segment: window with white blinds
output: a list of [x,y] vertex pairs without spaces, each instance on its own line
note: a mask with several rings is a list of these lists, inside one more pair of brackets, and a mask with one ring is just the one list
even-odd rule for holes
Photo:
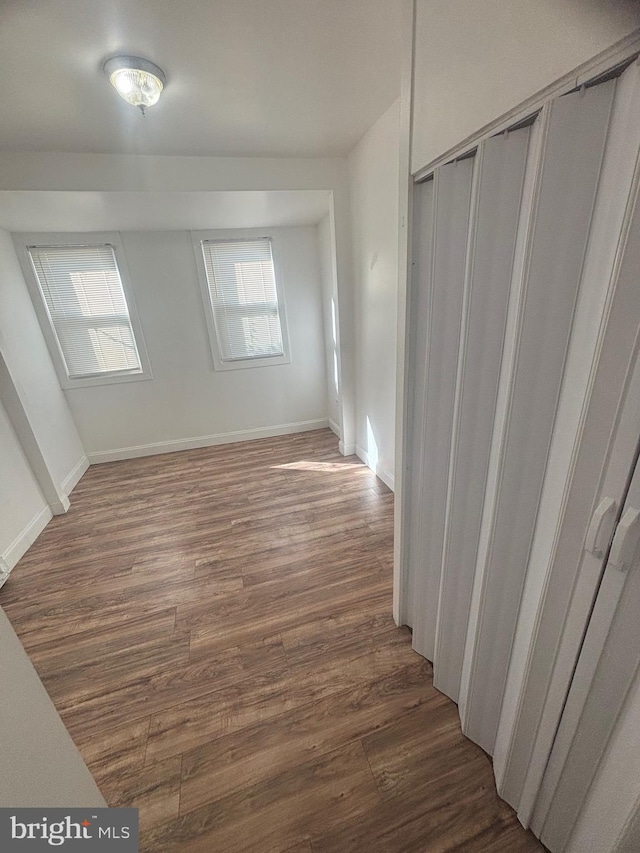
[[108,244],[95,245],[28,246],[27,249],[68,379],[73,380],[134,375],[144,372],[119,269],[117,264],[113,245]]
[[213,323],[212,347],[217,369],[288,362],[278,289],[274,268],[270,237],[261,239],[211,240],[200,241],[206,279],[206,293]]

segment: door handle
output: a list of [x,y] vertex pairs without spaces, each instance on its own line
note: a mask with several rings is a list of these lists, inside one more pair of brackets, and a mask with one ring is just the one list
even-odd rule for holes
[[609,564],[618,571],[625,572],[629,569],[640,541],[640,511],[630,506],[623,515],[616,529],[609,558]]
[[594,512],[586,534],[585,543],[585,549],[599,559],[603,558],[609,545],[615,522],[617,507],[616,501],[609,497],[604,497],[596,508]]

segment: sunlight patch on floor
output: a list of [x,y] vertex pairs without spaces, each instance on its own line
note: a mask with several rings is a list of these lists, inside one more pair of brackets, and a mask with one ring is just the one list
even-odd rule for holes
[[306,471],[333,472],[338,472],[365,467],[363,463],[349,463],[310,461],[301,460],[301,461],[272,466],[271,469],[280,469]]

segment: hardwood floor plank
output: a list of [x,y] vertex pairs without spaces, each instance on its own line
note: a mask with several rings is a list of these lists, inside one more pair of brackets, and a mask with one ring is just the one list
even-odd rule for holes
[[[124,618],[138,619],[151,612],[193,603],[200,603],[205,599],[212,602],[218,599],[224,599],[241,590],[243,585],[241,577],[220,579],[214,576],[203,578],[175,578],[159,582],[143,574],[130,574],[116,582],[102,580],[94,584],[91,593],[83,596],[77,587],[66,595],[62,590],[50,596],[45,604],[41,601],[22,604],[16,624],[20,626],[22,636],[30,648],[58,636],[61,622],[66,622],[68,634],[81,633],[92,628],[99,630],[111,621],[115,623],[122,622]],[[110,582],[112,591],[106,591]],[[117,585],[117,592],[112,588]]]
[[284,588],[272,589],[268,595],[245,593],[228,600],[221,601],[218,606],[203,609],[202,605],[177,607],[176,630],[188,629],[192,631],[192,654],[208,654],[231,645],[245,642],[264,633],[272,633],[293,627],[300,622],[313,619],[327,612],[345,612],[362,604],[371,594],[375,595],[384,590],[391,592],[391,581],[379,566],[361,565],[357,571],[345,569],[346,577],[328,584],[324,588],[289,592]]
[[265,782],[223,798],[161,826],[147,834],[140,850],[157,852],[187,849],[194,852],[220,850],[226,853],[264,853],[268,851],[285,851],[296,844],[308,842],[310,834],[321,831],[328,825],[336,827],[353,823],[364,810],[375,809],[379,796],[360,742],[335,750],[301,766],[290,769]]
[[52,699],[62,707],[81,706],[94,698],[99,698],[116,683],[123,689],[144,679],[150,679],[174,668],[186,666],[189,660],[189,634],[178,639],[174,633],[134,644],[110,654],[88,661],[72,661],[67,658],[66,664],[59,664],[54,674],[47,669],[43,681]]
[[423,668],[410,666],[385,678],[365,683],[347,691],[307,704],[274,718],[227,733],[183,754],[182,814],[246,787],[251,787],[293,767],[303,764],[339,745],[346,744],[392,722],[396,717],[429,700],[425,695]]
[[482,853],[530,853],[543,849],[497,796],[488,757],[461,735],[456,706],[433,688],[430,664],[412,651],[410,631],[396,628],[392,620],[393,494],[355,457],[341,457],[334,434],[320,431],[91,466],[74,490],[70,512],[54,518],[0,590],[0,600],[109,804],[140,808],[142,850],[151,853],[271,853],[429,853],[458,850]]
[[147,763],[191,749],[201,744],[206,744],[223,736],[277,716],[293,708],[295,704],[292,695],[290,673],[284,667],[277,671],[272,670],[252,677],[249,685],[242,683],[233,685],[159,711],[152,715],[147,748]]
[[[429,851],[484,850],[483,844],[493,843],[502,836],[505,824],[513,820],[513,811],[496,795],[490,761],[482,750],[461,737],[455,707],[443,695],[440,704],[419,707],[404,715],[383,730],[364,737],[363,744],[381,796],[381,804],[377,814],[359,825],[312,840],[313,851],[358,851],[364,849],[422,851],[427,843]],[[523,850],[541,850],[539,843],[521,830]],[[505,845],[503,853],[509,853],[510,847]],[[429,802],[429,809],[425,811],[424,802]]]
[[[120,724],[128,720],[148,716],[160,708],[211,690],[218,680],[234,680],[242,670],[237,650],[233,649],[218,657],[210,666],[202,665],[194,669],[186,664],[188,649],[181,645],[179,654],[182,660],[170,668],[162,668],[158,671],[136,673],[136,679],[120,687],[120,682],[104,684],[90,698],[79,702],[70,697],[67,703],[58,702],[58,707],[67,726],[73,735],[84,735]],[[188,642],[188,637],[180,637],[181,643]],[[188,689],[192,681],[192,690]]]
[[111,777],[103,782],[101,789],[110,806],[135,808],[139,810],[140,835],[150,834],[154,827],[164,824],[169,819],[178,817],[180,807],[181,757],[174,757],[152,765],[122,773],[117,777]]
[[173,635],[175,628],[175,608],[168,608],[140,618],[121,622],[116,625],[96,630],[89,630],[64,637],[58,636],[46,642],[32,642],[27,644],[32,662],[46,673],[60,674],[68,668],[92,663],[107,657],[120,654],[120,652],[143,641],[149,641]]
[[86,737],[76,737],[75,741],[96,781],[103,792],[116,786],[120,778],[144,767],[150,719],[144,718],[136,721],[129,722],[113,728],[97,731]]
[[249,690],[253,678],[266,667],[271,673],[286,669],[283,647],[274,638],[240,648],[224,649],[214,656],[204,657],[195,661],[187,661],[188,649],[188,634],[180,638],[179,654],[181,659],[170,667],[136,671],[136,678],[123,686],[114,687],[113,681],[103,682],[88,699],[78,702],[72,698],[57,702],[65,723],[73,735],[82,735],[138,718],[150,715],[185,701],[190,701],[235,683],[244,682]]

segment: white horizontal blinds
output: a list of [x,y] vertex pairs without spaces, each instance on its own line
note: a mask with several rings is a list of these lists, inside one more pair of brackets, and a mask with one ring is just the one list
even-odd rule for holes
[[84,245],[80,246],[58,246],[28,247],[35,272],[65,364],[69,378],[81,378],[121,372],[141,372],[141,365],[113,247],[109,245]]
[[221,360],[227,362],[284,355],[283,341],[270,239],[266,238],[257,240],[215,241],[203,241],[202,246],[209,293]]

